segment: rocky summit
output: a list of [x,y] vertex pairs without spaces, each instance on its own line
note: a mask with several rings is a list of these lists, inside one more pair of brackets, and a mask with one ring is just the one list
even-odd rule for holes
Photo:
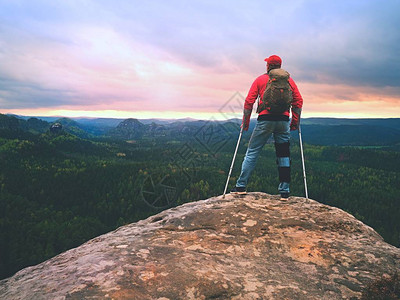
[[98,237],[38,265],[24,269],[10,278],[0,281],[0,299],[159,299],[320,299],[358,299],[369,282],[394,274],[400,267],[400,249],[386,243],[374,230],[340,209],[321,204],[315,201],[291,196],[288,201],[281,201],[279,197],[261,193],[250,193],[243,196],[228,195],[223,200],[221,196],[186,204],[167,210],[140,222],[121,227],[114,231]]

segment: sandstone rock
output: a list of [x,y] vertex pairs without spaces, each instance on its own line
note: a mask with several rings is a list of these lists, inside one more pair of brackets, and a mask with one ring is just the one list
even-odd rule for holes
[[290,197],[288,201],[280,201],[279,197],[260,193],[251,193],[245,196],[226,195],[226,199],[218,197],[183,205],[166,211],[142,221],[121,227],[114,231],[91,240],[77,248],[70,250],[36,266],[25,268],[10,278],[0,281],[0,299],[190,299],[347,299],[359,297],[363,289],[370,281],[400,269],[400,249],[385,243],[375,231],[342,210],[302,198]]

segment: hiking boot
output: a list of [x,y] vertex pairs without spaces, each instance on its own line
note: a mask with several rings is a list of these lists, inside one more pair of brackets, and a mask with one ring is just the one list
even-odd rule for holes
[[281,193],[281,199],[279,200],[286,201],[287,201],[289,197],[289,193]]
[[236,187],[236,186],[229,192],[232,194],[237,194],[242,195],[247,193],[246,190],[246,188],[244,187]]

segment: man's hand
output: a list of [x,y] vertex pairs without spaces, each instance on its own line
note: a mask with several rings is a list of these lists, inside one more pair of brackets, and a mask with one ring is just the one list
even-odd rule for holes
[[242,121],[241,128],[243,128],[244,131],[248,131],[249,127],[251,112],[251,110],[244,109],[243,117]]

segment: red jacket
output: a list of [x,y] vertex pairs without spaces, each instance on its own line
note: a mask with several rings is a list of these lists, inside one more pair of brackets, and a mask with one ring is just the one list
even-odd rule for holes
[[[267,83],[269,79],[268,73],[266,73],[256,78],[251,87],[245,100],[244,109],[247,110],[252,110],[254,104],[259,95],[261,99],[266,88]],[[291,77],[289,79],[289,83],[291,87],[292,91],[293,99],[292,104],[292,108],[297,108],[301,110],[303,104],[303,100],[301,95],[295,83]],[[270,111],[264,110],[259,113],[259,115],[263,115],[270,114]],[[285,112],[284,111],[283,115],[290,116],[289,110]],[[293,118],[298,119],[299,116],[294,116],[295,113],[292,111]]]

